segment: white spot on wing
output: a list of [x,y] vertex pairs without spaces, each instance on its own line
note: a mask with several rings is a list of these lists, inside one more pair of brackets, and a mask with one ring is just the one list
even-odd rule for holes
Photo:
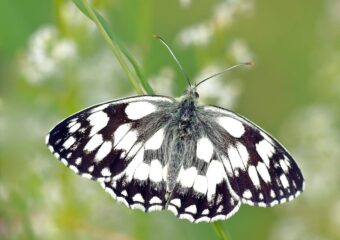
[[200,138],[197,143],[197,149],[196,151],[197,157],[203,160],[208,163],[210,162],[213,152],[214,149],[212,144],[211,142],[208,138],[204,137],[202,138]]
[[145,144],[145,149],[148,150],[156,150],[160,148],[162,144],[164,137],[164,129],[162,128],[163,129],[159,129],[150,139],[149,138]]
[[112,148],[112,144],[111,141],[105,141],[101,146],[97,152],[95,156],[95,159],[93,159],[97,162],[101,161],[110,153]]
[[76,139],[72,136],[71,136],[63,143],[63,147],[66,149],[69,149],[76,141]]
[[148,210],[148,212],[157,211],[158,211],[162,210],[162,206],[158,205],[152,205],[154,206],[150,206]]
[[89,173],[93,172],[94,168],[94,165],[92,165],[88,168],[88,172],[91,172]]
[[291,166],[288,158],[287,157],[286,155],[284,158],[284,160],[288,168],[292,167]]
[[204,216],[195,220],[195,223],[206,222],[210,222],[211,219],[208,217]]
[[179,198],[173,199],[169,202],[175,206],[179,207],[180,209],[181,205],[181,200]]
[[197,175],[197,169],[195,167],[191,167],[187,169],[184,170],[183,167],[182,167],[179,174],[179,180],[178,180],[181,184],[182,186],[187,187],[192,187],[193,184]]
[[167,209],[173,213],[173,214],[177,216],[178,212],[176,207],[172,205],[168,205]]
[[[136,169],[141,162],[143,162],[144,152],[144,150],[143,147],[131,161],[127,167],[126,167],[124,172],[128,178],[129,181],[131,181],[134,174],[136,170]],[[113,178],[117,179],[121,177],[121,174],[118,175]]]
[[75,132],[80,128],[81,124],[80,123],[76,123],[76,124],[72,126],[69,130],[70,133],[74,133]]
[[202,211],[202,215],[208,215],[210,213],[209,209],[206,209]]
[[216,215],[218,216],[214,216],[211,220],[213,222],[214,221],[225,220],[227,217],[224,215]]
[[260,133],[265,140],[272,144],[274,144],[273,140],[265,133],[262,131],[260,131]]
[[[141,149],[142,145],[142,143],[140,142],[133,145],[133,146],[128,153],[126,157],[128,159],[130,159],[135,156],[140,149]],[[123,157],[123,155],[120,156]]]
[[155,105],[149,102],[130,102],[126,107],[125,112],[128,118],[132,120],[137,120],[146,116],[156,111],[157,109]]
[[50,145],[49,144],[48,149],[53,153],[54,152],[54,148]]
[[246,168],[247,168],[249,159],[249,154],[247,148],[241,143],[237,143],[237,149],[241,158],[242,161],[245,167]]
[[205,194],[207,193],[208,187],[208,181],[206,177],[202,175],[198,175],[195,180],[194,185],[193,187],[195,191]]
[[82,175],[81,173],[81,176],[88,179],[92,179],[92,175],[91,175],[87,173],[83,173]]
[[81,157],[78,157],[75,161],[76,166],[77,165],[80,165],[82,161]]
[[144,199],[140,193],[138,193],[136,194],[131,198],[136,202],[139,202],[144,203]]
[[206,174],[208,182],[208,186],[207,197],[209,201],[212,199],[215,194],[216,190],[216,186],[219,182],[220,184],[226,176],[224,176],[225,174],[223,166],[221,162],[216,160],[212,160],[210,163]]
[[77,119],[73,119],[69,122],[67,127],[70,128],[77,123]]
[[263,200],[264,197],[262,193],[259,194],[259,199],[262,200]]
[[233,146],[230,146],[227,151],[228,151],[228,156],[230,160],[233,170],[240,169],[245,170],[245,167],[239,152],[237,148]]
[[59,153],[55,152],[54,155],[57,159],[60,159],[60,157]]
[[185,212],[188,212],[195,215],[197,212],[197,210],[196,205],[192,205],[188,206],[186,209],[185,207]]
[[249,176],[252,182],[256,188],[260,188],[260,181],[255,167],[253,166],[249,166],[248,171]]
[[131,128],[131,124],[129,123],[125,123],[118,127],[114,133],[114,144],[117,145],[121,140],[128,132]]
[[91,152],[101,145],[103,143],[103,139],[101,134],[97,134],[93,136],[86,145],[85,144],[84,150],[88,152]]
[[218,213],[222,212],[223,208],[223,206],[221,204],[216,211]]
[[150,180],[157,183],[162,181],[162,174],[163,168],[162,170],[162,165],[159,160],[155,159],[151,161],[150,168],[150,174],[149,176]]
[[116,198],[118,202],[122,203],[127,207],[129,207],[129,205],[125,198],[123,197],[118,197]]
[[86,119],[90,121],[90,124],[92,127],[90,134],[90,136],[92,136],[97,133],[106,126],[109,120],[109,119],[108,115],[104,112],[103,111],[99,111],[90,115],[90,116]]
[[287,178],[285,174],[283,174],[280,176],[280,180],[282,184],[282,185],[284,188],[288,188],[289,187],[289,183]]
[[107,177],[111,176],[111,172],[109,168],[107,166],[105,169],[104,167],[101,171],[101,175],[105,177]]
[[130,150],[137,140],[137,131],[129,131],[122,139],[117,145],[116,148],[119,149],[123,150],[128,151]]
[[271,180],[271,178],[267,168],[265,164],[261,162],[259,162],[256,168],[257,168],[257,170],[262,179],[267,183],[269,183]]
[[160,198],[156,196],[155,196],[151,198],[149,203],[152,204],[161,204],[162,202]]
[[150,168],[149,164],[147,164],[143,162],[139,164],[135,172],[134,177],[136,179],[143,181],[147,179],[149,174]]
[[270,196],[273,198],[277,197],[276,196],[275,192],[272,190],[270,192]]
[[45,144],[48,144],[49,143],[49,139],[50,135],[48,134],[45,138]]
[[252,197],[252,194],[249,189],[248,189],[244,191],[242,195],[244,198],[249,199]]
[[234,137],[239,138],[244,134],[245,130],[245,128],[242,122],[234,118],[230,117],[219,117],[218,120],[219,125],[223,127],[228,133]]
[[134,203],[136,204],[131,205],[131,209],[138,209],[142,211],[145,211],[145,207],[142,205],[138,203]]
[[289,168],[288,167],[285,160],[283,159],[282,158],[279,162],[282,169],[285,173],[288,173]]
[[191,221],[189,222],[194,222],[195,219],[194,218],[191,214],[184,214],[186,213],[182,214],[179,215],[179,219],[185,219]]
[[79,173],[79,171],[76,166],[72,165],[70,165],[69,168],[76,173]]
[[116,198],[116,194],[114,192],[111,188],[105,187],[105,191],[111,195],[111,197],[115,199]]
[[232,167],[228,158],[224,156],[221,157],[221,158],[225,168],[226,168],[228,175],[231,176],[233,175],[233,172]]
[[274,147],[267,141],[265,140],[263,140],[256,144],[256,150],[268,168],[270,165],[270,159],[275,151]]

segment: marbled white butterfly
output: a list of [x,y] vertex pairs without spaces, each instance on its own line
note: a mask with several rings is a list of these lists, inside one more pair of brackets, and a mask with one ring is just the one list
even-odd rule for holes
[[105,190],[114,198],[133,209],[140,209],[147,212],[168,209],[178,217],[193,222],[210,222],[230,218],[239,208],[241,203],[254,206],[269,207],[291,200],[299,195],[304,187],[304,181],[300,169],[289,153],[274,138],[242,116],[220,107],[199,105],[196,87],[189,84],[189,88],[179,100],[164,96],[136,96],[95,105],[70,116],[52,129],[46,138],[46,143],[53,154],[64,164],[81,176],[99,181]]

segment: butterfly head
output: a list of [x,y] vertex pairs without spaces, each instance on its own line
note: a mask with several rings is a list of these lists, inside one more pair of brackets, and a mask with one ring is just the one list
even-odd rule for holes
[[199,97],[199,95],[197,91],[196,86],[189,85],[189,86],[184,92],[184,99],[191,101],[196,102]]

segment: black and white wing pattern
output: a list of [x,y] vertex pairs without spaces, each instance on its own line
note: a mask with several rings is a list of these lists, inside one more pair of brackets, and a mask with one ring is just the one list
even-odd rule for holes
[[260,128],[244,118],[232,112],[218,107],[210,106],[203,106],[198,112],[204,126],[211,142],[213,143],[216,153],[221,161],[227,174],[232,191],[238,196],[241,202],[246,204],[263,207],[268,207],[291,200],[299,195],[304,190],[304,182],[302,174],[296,163],[284,147]]
[[69,117],[54,127],[46,137],[46,143],[51,151],[61,162],[80,175],[84,177],[100,181],[108,181],[114,179],[120,179],[122,175],[127,175],[131,178],[134,173],[128,166],[132,161],[136,165],[145,159],[141,155],[141,149],[154,148],[158,143],[158,138],[162,137],[162,125],[167,122],[170,116],[166,111],[167,107],[172,106],[174,100],[171,98],[156,96],[142,96],[140,97],[133,97],[104,103],[88,108]]
[[291,200],[303,191],[304,183],[302,175],[297,165],[290,155],[280,144],[261,129],[241,116],[221,108],[210,106],[195,106],[196,96],[191,89],[188,94],[179,102],[171,98],[160,96],[144,96],[128,98],[96,105],[71,116],[52,129],[46,138],[46,143],[53,154],[68,167],[81,176],[99,181],[104,189],[114,198],[133,209],[140,209],[147,212],[166,209],[174,213],[177,217],[194,222],[210,222],[229,218],[237,211],[242,203],[258,206],[267,207]]
[[174,213],[178,217],[181,219],[186,219],[193,223],[206,222],[212,222],[220,220],[224,220],[230,218],[233,214],[237,212],[241,204],[239,197],[234,192],[231,188],[225,169],[210,140],[205,136],[201,136],[195,145],[194,160],[192,165],[182,166],[178,176],[174,190],[172,192],[167,209]]

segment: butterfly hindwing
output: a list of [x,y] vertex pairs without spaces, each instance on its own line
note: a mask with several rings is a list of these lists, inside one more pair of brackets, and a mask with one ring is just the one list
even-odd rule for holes
[[166,197],[166,187],[167,171],[165,155],[164,153],[168,147],[165,132],[165,128],[159,128],[152,136],[148,138],[143,146],[139,149],[137,153],[129,162],[127,166],[118,179],[110,179],[102,184],[106,191],[110,193],[112,197],[113,197],[127,206],[133,209],[137,208],[141,210],[149,212],[164,209],[167,200]]
[[[183,150],[188,153],[185,159],[193,159],[193,161],[188,161],[183,163],[179,172],[174,189],[172,190],[168,204],[167,209],[174,213],[177,217],[188,220],[195,223],[202,222],[210,222],[218,220],[224,220],[230,217],[239,209],[240,205],[239,197],[234,193],[230,186],[228,178],[222,162],[216,152],[212,143],[203,131],[200,136],[196,136],[193,143],[187,142],[185,143],[187,149]],[[193,145],[194,149],[187,147]]]
[[[54,155],[75,172],[85,177],[98,180],[103,180],[109,178],[118,179],[130,162],[150,137],[158,131],[162,126],[168,120],[169,116],[166,111],[166,108],[173,105],[173,99],[165,97],[153,96],[144,96],[140,97],[134,97],[105,103],[94,106],[79,112],[71,116],[54,127],[46,138],[46,143]],[[155,143],[149,142],[149,146]]]
[[246,119],[227,110],[221,108],[210,106],[205,106],[199,112],[199,118],[205,119],[204,124],[208,134],[216,149],[220,155],[221,160],[228,176],[231,188],[240,198],[243,203],[264,207],[271,206],[291,200],[303,191],[303,178],[300,170],[295,162],[287,151],[273,138],[261,129]]

